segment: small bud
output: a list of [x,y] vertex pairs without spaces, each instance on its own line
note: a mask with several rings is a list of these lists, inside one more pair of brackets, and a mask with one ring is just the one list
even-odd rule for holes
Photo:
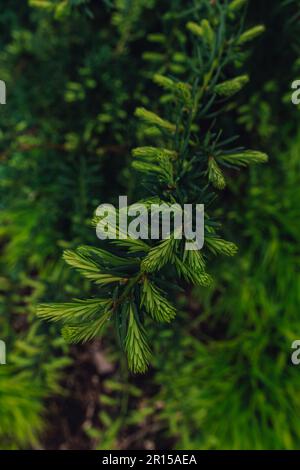
[[151,42],[156,43],[160,43],[162,44],[166,42],[166,36],[164,34],[156,33],[152,33],[147,36],[148,41]]
[[193,22],[188,22],[186,26],[188,30],[192,32],[194,34],[199,37],[203,37],[203,28],[197,24]]
[[203,19],[205,20],[202,20],[201,25],[203,32],[203,36],[206,42],[209,46],[212,46],[214,44],[215,36],[214,32],[210,24],[207,19]]
[[224,189],[226,185],[225,179],[221,170],[215,159],[212,157],[209,158],[208,167],[209,171],[208,176],[209,174],[209,180],[213,185],[215,187],[220,190]]
[[182,82],[177,82],[169,78],[159,74],[154,74],[153,81],[163,88],[169,91],[176,97],[182,100],[187,106],[191,105],[192,98],[191,93],[191,87],[189,84]]
[[245,166],[253,164],[265,163],[268,161],[268,157],[265,153],[258,151],[250,150],[246,150],[244,151],[232,154],[224,155],[219,156],[218,159],[223,162],[228,163],[232,165]]
[[246,4],[247,0],[233,0],[229,5],[229,10],[233,12],[234,12],[240,9]]
[[249,79],[248,75],[243,75],[233,79],[223,82],[215,86],[215,92],[219,95],[227,97],[229,97],[237,93],[238,92],[248,83]]
[[165,61],[165,57],[163,54],[154,52],[144,52],[142,55],[143,60],[150,62],[163,62]]
[[136,109],[135,114],[136,116],[145,122],[151,125],[157,126],[173,134],[176,130],[176,126],[168,121],[165,120],[161,118],[156,114],[144,108],[141,107]]
[[202,38],[205,41],[208,46],[212,46],[214,42],[215,36],[214,32],[210,24],[207,19],[202,20],[201,25],[193,22],[188,22],[186,26],[191,32],[197,36]]
[[58,19],[62,18],[70,12],[71,8],[70,4],[68,0],[64,0],[57,5],[55,12],[55,18]]

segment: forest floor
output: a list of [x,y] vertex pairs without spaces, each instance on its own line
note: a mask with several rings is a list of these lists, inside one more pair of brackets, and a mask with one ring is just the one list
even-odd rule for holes
[[[116,366],[108,360],[98,340],[86,345],[75,346],[71,347],[72,365],[66,371],[64,381],[62,385],[66,392],[65,396],[53,397],[47,401],[47,429],[41,444],[41,448],[55,450],[85,450],[96,449],[101,441],[101,434],[107,432],[99,418],[99,413],[104,410],[111,415],[112,419],[117,419],[120,412],[118,407],[112,408],[100,402],[99,398],[105,386],[105,380],[115,380],[120,377],[120,372]],[[150,373],[146,376],[139,376],[130,378],[130,383],[139,389],[142,385],[143,393],[141,397],[130,397],[125,412],[124,420],[125,424],[117,435],[112,438],[111,449],[130,450],[140,449],[151,450],[172,448],[174,444],[173,440],[170,440],[163,436],[163,423],[157,419],[159,405],[153,408],[154,416],[148,416],[137,425],[126,425],[126,418],[131,409],[140,409],[146,406],[154,392]],[[92,438],[86,430],[91,429],[97,429],[97,438]]]

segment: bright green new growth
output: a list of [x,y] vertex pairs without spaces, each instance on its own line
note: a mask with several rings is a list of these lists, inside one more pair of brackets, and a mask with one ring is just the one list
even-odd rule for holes
[[264,153],[257,151],[247,150],[245,151],[231,154],[218,156],[218,160],[221,162],[229,163],[230,164],[240,166],[245,166],[253,164],[266,163],[268,160],[268,156]]
[[168,91],[169,91],[174,94],[174,96],[181,100],[188,106],[192,105],[191,104],[192,97],[191,96],[191,86],[183,82],[176,82],[173,80],[169,78],[159,74],[155,74],[153,78],[154,82],[156,83]]
[[197,36],[202,38],[206,44],[207,46],[212,47],[214,43],[215,37],[214,31],[213,30],[208,20],[207,19],[203,19],[200,25],[194,22],[188,22],[186,26],[187,26],[187,29]]
[[153,126],[156,126],[161,129],[167,131],[172,134],[176,132],[176,126],[168,121],[164,119],[163,119],[156,114],[144,108],[137,108],[135,112],[135,115],[142,120],[147,124],[149,124]]
[[163,322],[170,322],[176,315],[176,309],[172,305],[164,296],[163,291],[156,286],[149,279],[145,278],[142,290],[141,307],[145,307],[146,312],[152,316],[156,321]]
[[243,75],[219,84],[215,87],[215,92],[219,95],[226,97],[229,97],[237,93],[248,83],[249,79],[248,75]]
[[177,158],[177,153],[174,151],[168,149],[152,147],[139,147],[132,150],[132,156],[135,157],[142,159],[144,158],[147,159],[154,160],[162,158]]
[[246,4],[247,0],[233,0],[229,5],[229,10],[234,12],[241,9],[245,4]]
[[141,373],[145,372],[149,364],[151,357],[151,353],[146,333],[143,326],[138,318],[135,305],[132,302],[125,306],[128,317],[128,325],[127,334],[125,340],[125,349],[127,354],[129,367],[133,372],[137,373],[137,372]]
[[203,28],[197,24],[193,22],[188,22],[187,25],[187,29],[191,31],[194,34],[200,37],[203,37]]
[[73,3],[69,0],[59,0],[56,2],[45,0],[29,0],[29,5],[32,7],[38,8],[44,10],[55,13],[55,19],[59,19],[63,17],[71,12],[72,4]]
[[43,405],[42,400],[43,396],[43,392],[38,382],[34,383],[34,379],[28,372],[19,373],[11,367],[2,367],[0,373],[0,390],[1,416],[0,439],[11,439],[14,443],[14,445],[18,444],[22,446],[28,442],[37,443],[37,437],[43,427],[42,415],[43,409]]
[[[213,188],[224,189],[226,182],[226,169],[267,161],[266,155],[256,151],[230,148],[231,139],[219,140],[222,133],[217,117],[224,111],[219,105],[237,93],[248,81],[248,75],[243,75],[225,80],[229,64],[234,65],[236,59],[229,44],[247,42],[253,33],[246,32],[238,37],[239,25],[232,25],[229,13],[233,8],[232,4],[218,5],[214,12],[214,21],[210,15],[205,1],[201,13],[204,18],[199,26],[193,14],[191,20],[187,22],[187,35],[181,32],[186,49],[185,61],[178,79],[166,73],[154,74],[153,81],[164,90],[161,101],[163,109],[152,111],[142,107],[137,108],[135,114],[141,121],[141,136],[147,138],[147,143],[133,150],[133,168],[141,173],[144,190],[142,202],[149,207],[154,201],[167,204],[203,203],[214,199],[215,195]],[[210,254],[232,256],[237,252],[236,244],[220,238],[217,225],[209,207],[205,215],[205,241],[203,251],[185,251],[186,239],[178,240],[172,232],[170,238],[160,241],[125,239],[112,240],[110,248],[115,254],[105,248],[81,247],[76,250],[67,250],[64,255],[65,261],[83,276],[95,284],[99,292],[99,298],[59,304],[42,304],[38,310],[38,315],[44,319],[62,322],[64,338],[71,342],[87,341],[101,334],[105,328],[113,324],[121,347],[126,353],[130,369],[135,372],[145,372],[151,360],[151,351],[147,331],[153,321],[169,323],[177,316],[176,295],[173,304],[169,301],[171,288],[177,292],[183,285],[211,286],[212,280],[206,269]],[[149,127],[157,129],[150,137]],[[203,131],[208,124],[211,131]]]
[[258,25],[244,32],[240,37],[237,43],[238,45],[242,45],[250,41],[251,41],[265,32],[265,26],[263,25]]

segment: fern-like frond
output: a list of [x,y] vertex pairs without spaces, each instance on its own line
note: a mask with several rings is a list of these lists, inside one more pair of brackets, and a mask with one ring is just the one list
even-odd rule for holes
[[127,308],[128,322],[127,333],[125,341],[125,349],[127,354],[129,366],[132,371],[136,373],[143,373],[147,370],[151,357],[151,353],[146,333],[144,328],[137,317],[136,309],[134,304],[129,303]]

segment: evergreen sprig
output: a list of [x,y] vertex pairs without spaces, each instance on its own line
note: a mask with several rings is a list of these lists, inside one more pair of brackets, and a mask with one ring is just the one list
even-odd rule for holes
[[[185,21],[186,29],[181,31],[181,44],[185,49],[178,79],[160,71],[154,75],[153,82],[163,90],[160,109],[150,110],[139,106],[134,114],[141,122],[141,135],[148,139],[150,127],[156,129],[152,134],[153,144],[133,149],[133,168],[141,173],[144,190],[143,204],[157,198],[165,204],[206,203],[216,199],[211,183],[217,189],[224,189],[226,182],[225,167],[236,167],[265,162],[267,158],[265,154],[240,148],[230,148],[232,138],[221,140],[222,129],[218,118],[226,111],[229,99],[244,87],[249,79],[246,74],[233,77],[228,76],[240,55],[241,47],[263,31],[263,27],[259,26],[247,31],[241,32],[240,22],[233,13],[242,7],[243,2],[235,0],[231,3],[211,2],[207,0],[202,2],[200,12],[191,11]],[[168,300],[168,284],[178,288],[182,281],[195,285],[208,286],[213,282],[206,270],[210,254],[232,256],[238,251],[236,245],[221,238],[211,214],[206,209],[205,230],[205,243],[202,252],[189,253],[185,251],[185,239],[177,240],[173,232],[168,239],[155,242],[126,238],[113,241],[117,255],[112,254],[111,249],[97,249],[90,247],[65,253],[64,259],[84,276],[97,284],[101,298],[62,304],[42,305],[37,312],[41,317],[56,321],[60,320],[64,326],[63,334],[69,341],[86,341],[99,334],[107,322],[114,321],[120,342],[127,355],[129,366],[134,372],[144,372],[148,367],[151,356],[146,329],[149,321],[168,322],[174,319],[177,309]],[[203,20],[198,23],[199,12]]]

